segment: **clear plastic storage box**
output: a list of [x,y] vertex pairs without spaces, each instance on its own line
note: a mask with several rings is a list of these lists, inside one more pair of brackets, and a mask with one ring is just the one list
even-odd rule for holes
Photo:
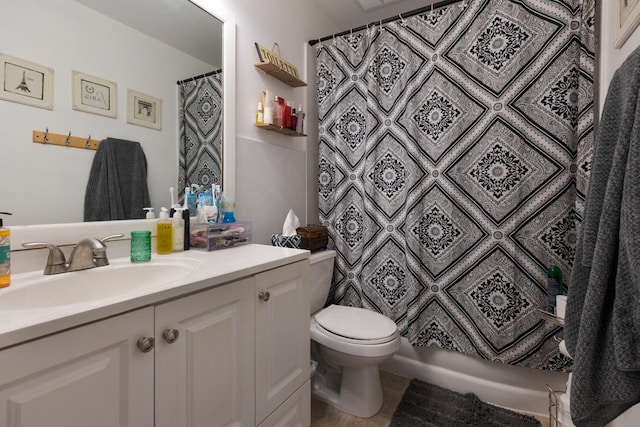
[[190,226],[190,247],[193,249],[205,250],[209,251],[227,248],[251,242],[251,222],[243,221],[237,221],[233,223],[192,223]]

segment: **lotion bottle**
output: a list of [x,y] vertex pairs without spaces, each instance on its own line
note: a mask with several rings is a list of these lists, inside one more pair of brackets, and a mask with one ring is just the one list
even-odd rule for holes
[[[0,217],[0,288],[6,287],[10,285],[10,229],[3,226],[3,222]],[[11,215],[11,213],[5,212],[0,212],[0,214]]]
[[183,208],[175,208],[172,220],[173,249],[173,252],[179,252],[184,250],[184,231],[185,223],[183,217]]
[[171,254],[173,250],[173,226],[172,222],[169,218],[169,213],[166,207],[162,207],[159,215],[159,219],[157,223],[157,231],[156,235],[157,245],[157,253],[160,255]]

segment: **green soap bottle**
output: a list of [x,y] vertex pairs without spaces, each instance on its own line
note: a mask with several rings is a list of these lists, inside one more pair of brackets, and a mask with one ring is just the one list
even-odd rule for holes
[[549,313],[555,314],[556,304],[556,295],[563,295],[562,275],[562,271],[558,266],[554,265],[550,265],[547,271],[547,277],[548,305],[547,309]]

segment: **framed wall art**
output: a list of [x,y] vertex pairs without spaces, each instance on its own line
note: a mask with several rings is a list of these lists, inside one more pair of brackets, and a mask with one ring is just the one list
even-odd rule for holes
[[0,53],[0,81],[2,85],[0,88],[0,99],[24,104],[37,107],[53,110],[53,82],[54,70],[50,68]]
[[128,88],[127,93],[128,100],[127,105],[127,123],[152,128],[157,130],[161,130],[162,120],[162,100],[158,98],[138,92]]
[[113,118],[117,118],[117,84],[114,82],[85,74],[74,70],[72,73],[72,108],[76,110],[105,116]]
[[615,47],[618,48],[622,47],[631,34],[632,34],[640,22],[640,0],[615,0],[616,6]]

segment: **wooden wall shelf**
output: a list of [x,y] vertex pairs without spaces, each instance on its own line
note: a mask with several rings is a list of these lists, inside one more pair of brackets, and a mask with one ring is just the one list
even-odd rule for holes
[[255,67],[268,74],[278,79],[292,87],[303,87],[308,84],[301,80],[285,71],[273,64],[269,62],[261,62],[255,64]]
[[265,130],[277,132],[288,136],[297,137],[306,137],[307,135],[303,133],[299,133],[293,130],[286,128],[282,128],[274,125],[266,124],[256,124],[255,126],[257,127]]

